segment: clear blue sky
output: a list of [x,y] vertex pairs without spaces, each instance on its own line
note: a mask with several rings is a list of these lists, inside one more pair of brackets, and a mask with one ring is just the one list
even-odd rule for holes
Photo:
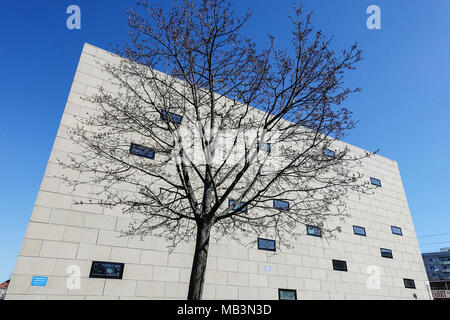
[[[410,207],[418,236],[450,233],[450,130],[450,0],[390,0],[386,1],[374,0],[303,0],[305,7],[314,11],[313,23],[333,37],[336,49],[342,49],[357,40],[365,59],[354,72],[347,76],[348,84],[363,87],[363,92],[351,97],[347,102],[352,108],[359,125],[345,141],[369,150],[380,148],[380,154],[398,161]],[[0,283],[11,275],[38,191],[67,98],[83,43],[87,42],[106,49],[111,45],[127,39],[126,32],[125,8],[130,4],[124,0],[56,0],[24,1],[5,0],[0,2],[0,106],[1,110],[0,141]],[[277,35],[280,46],[289,46],[290,26],[287,17],[291,12],[291,1],[256,0],[236,1],[237,10],[252,9],[253,15],[245,31],[258,43],[265,43],[268,32]],[[382,30],[366,29],[366,9],[371,3],[381,7]],[[81,7],[81,30],[67,30],[66,25],[66,7],[75,3]],[[450,235],[419,238],[423,252],[450,245]]]

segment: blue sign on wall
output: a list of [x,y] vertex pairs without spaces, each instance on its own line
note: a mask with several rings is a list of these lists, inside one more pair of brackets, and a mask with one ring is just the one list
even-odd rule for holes
[[49,277],[43,276],[33,276],[31,284],[31,286],[46,286],[48,278]]

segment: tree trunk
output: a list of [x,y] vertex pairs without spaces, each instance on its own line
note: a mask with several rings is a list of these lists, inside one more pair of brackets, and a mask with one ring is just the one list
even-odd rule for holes
[[197,231],[196,244],[193,261],[191,272],[189,288],[188,296],[188,300],[201,300],[203,291],[205,271],[206,269],[210,235],[211,226],[205,223],[203,224],[197,224]]

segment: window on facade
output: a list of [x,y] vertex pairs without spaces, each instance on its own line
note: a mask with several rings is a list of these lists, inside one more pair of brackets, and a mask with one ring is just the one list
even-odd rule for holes
[[168,112],[165,110],[161,110],[160,112],[161,116],[161,120],[168,121],[169,121],[176,124],[181,124],[182,120],[182,116],[174,113]]
[[247,213],[247,206],[244,206],[244,202],[239,202],[239,203],[235,205],[235,200],[231,199],[229,199],[229,206],[233,206],[234,204],[233,210],[239,210],[239,211]]
[[354,234],[364,236],[366,236],[366,232],[364,227],[357,226],[353,226],[353,228]]
[[402,233],[402,229],[400,227],[392,226],[391,227],[392,233],[398,235],[403,235]]
[[391,258],[391,259],[393,258],[392,251],[393,250],[382,248],[380,248],[381,256],[385,258]]
[[307,230],[307,234],[312,236],[321,237],[322,237],[321,230],[320,228],[315,226],[308,225],[306,226]]
[[323,149],[323,154],[326,156],[331,157],[335,157],[335,152],[329,149],[325,149],[327,148]]
[[371,177],[370,180],[371,184],[376,186],[381,187],[381,181],[378,179]]
[[403,279],[405,288],[415,289],[416,288],[414,280],[410,279],[405,279],[405,278]]
[[289,206],[289,202],[281,200],[273,200],[273,207],[278,209],[280,210],[284,210],[288,211],[290,207]]
[[258,249],[262,250],[275,251],[276,251],[276,244],[275,240],[266,239],[262,238],[258,238]]
[[118,279],[122,279],[123,272],[124,268],[124,264],[122,263],[107,262],[93,261],[92,263],[89,277],[92,278],[97,278]]
[[430,288],[433,290],[445,290],[447,289],[446,284],[445,282],[430,282]]
[[150,148],[140,145],[132,143],[131,144],[130,149],[130,153],[134,155],[151,159],[154,159],[155,157],[155,153],[154,149]]
[[347,271],[347,266],[346,261],[336,260],[332,260],[333,268],[334,270],[341,271]]
[[[271,144],[269,143],[265,143],[261,145],[260,149],[267,152],[268,153],[272,152],[271,151]],[[256,143],[257,149],[259,146],[259,139]]]
[[296,290],[292,289],[278,289],[278,292],[279,300],[297,300],[297,295]]

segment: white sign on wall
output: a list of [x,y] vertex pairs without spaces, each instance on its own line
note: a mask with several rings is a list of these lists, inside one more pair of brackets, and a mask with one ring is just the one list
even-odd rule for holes
[[432,290],[433,299],[434,298],[445,298],[450,299],[450,290]]

